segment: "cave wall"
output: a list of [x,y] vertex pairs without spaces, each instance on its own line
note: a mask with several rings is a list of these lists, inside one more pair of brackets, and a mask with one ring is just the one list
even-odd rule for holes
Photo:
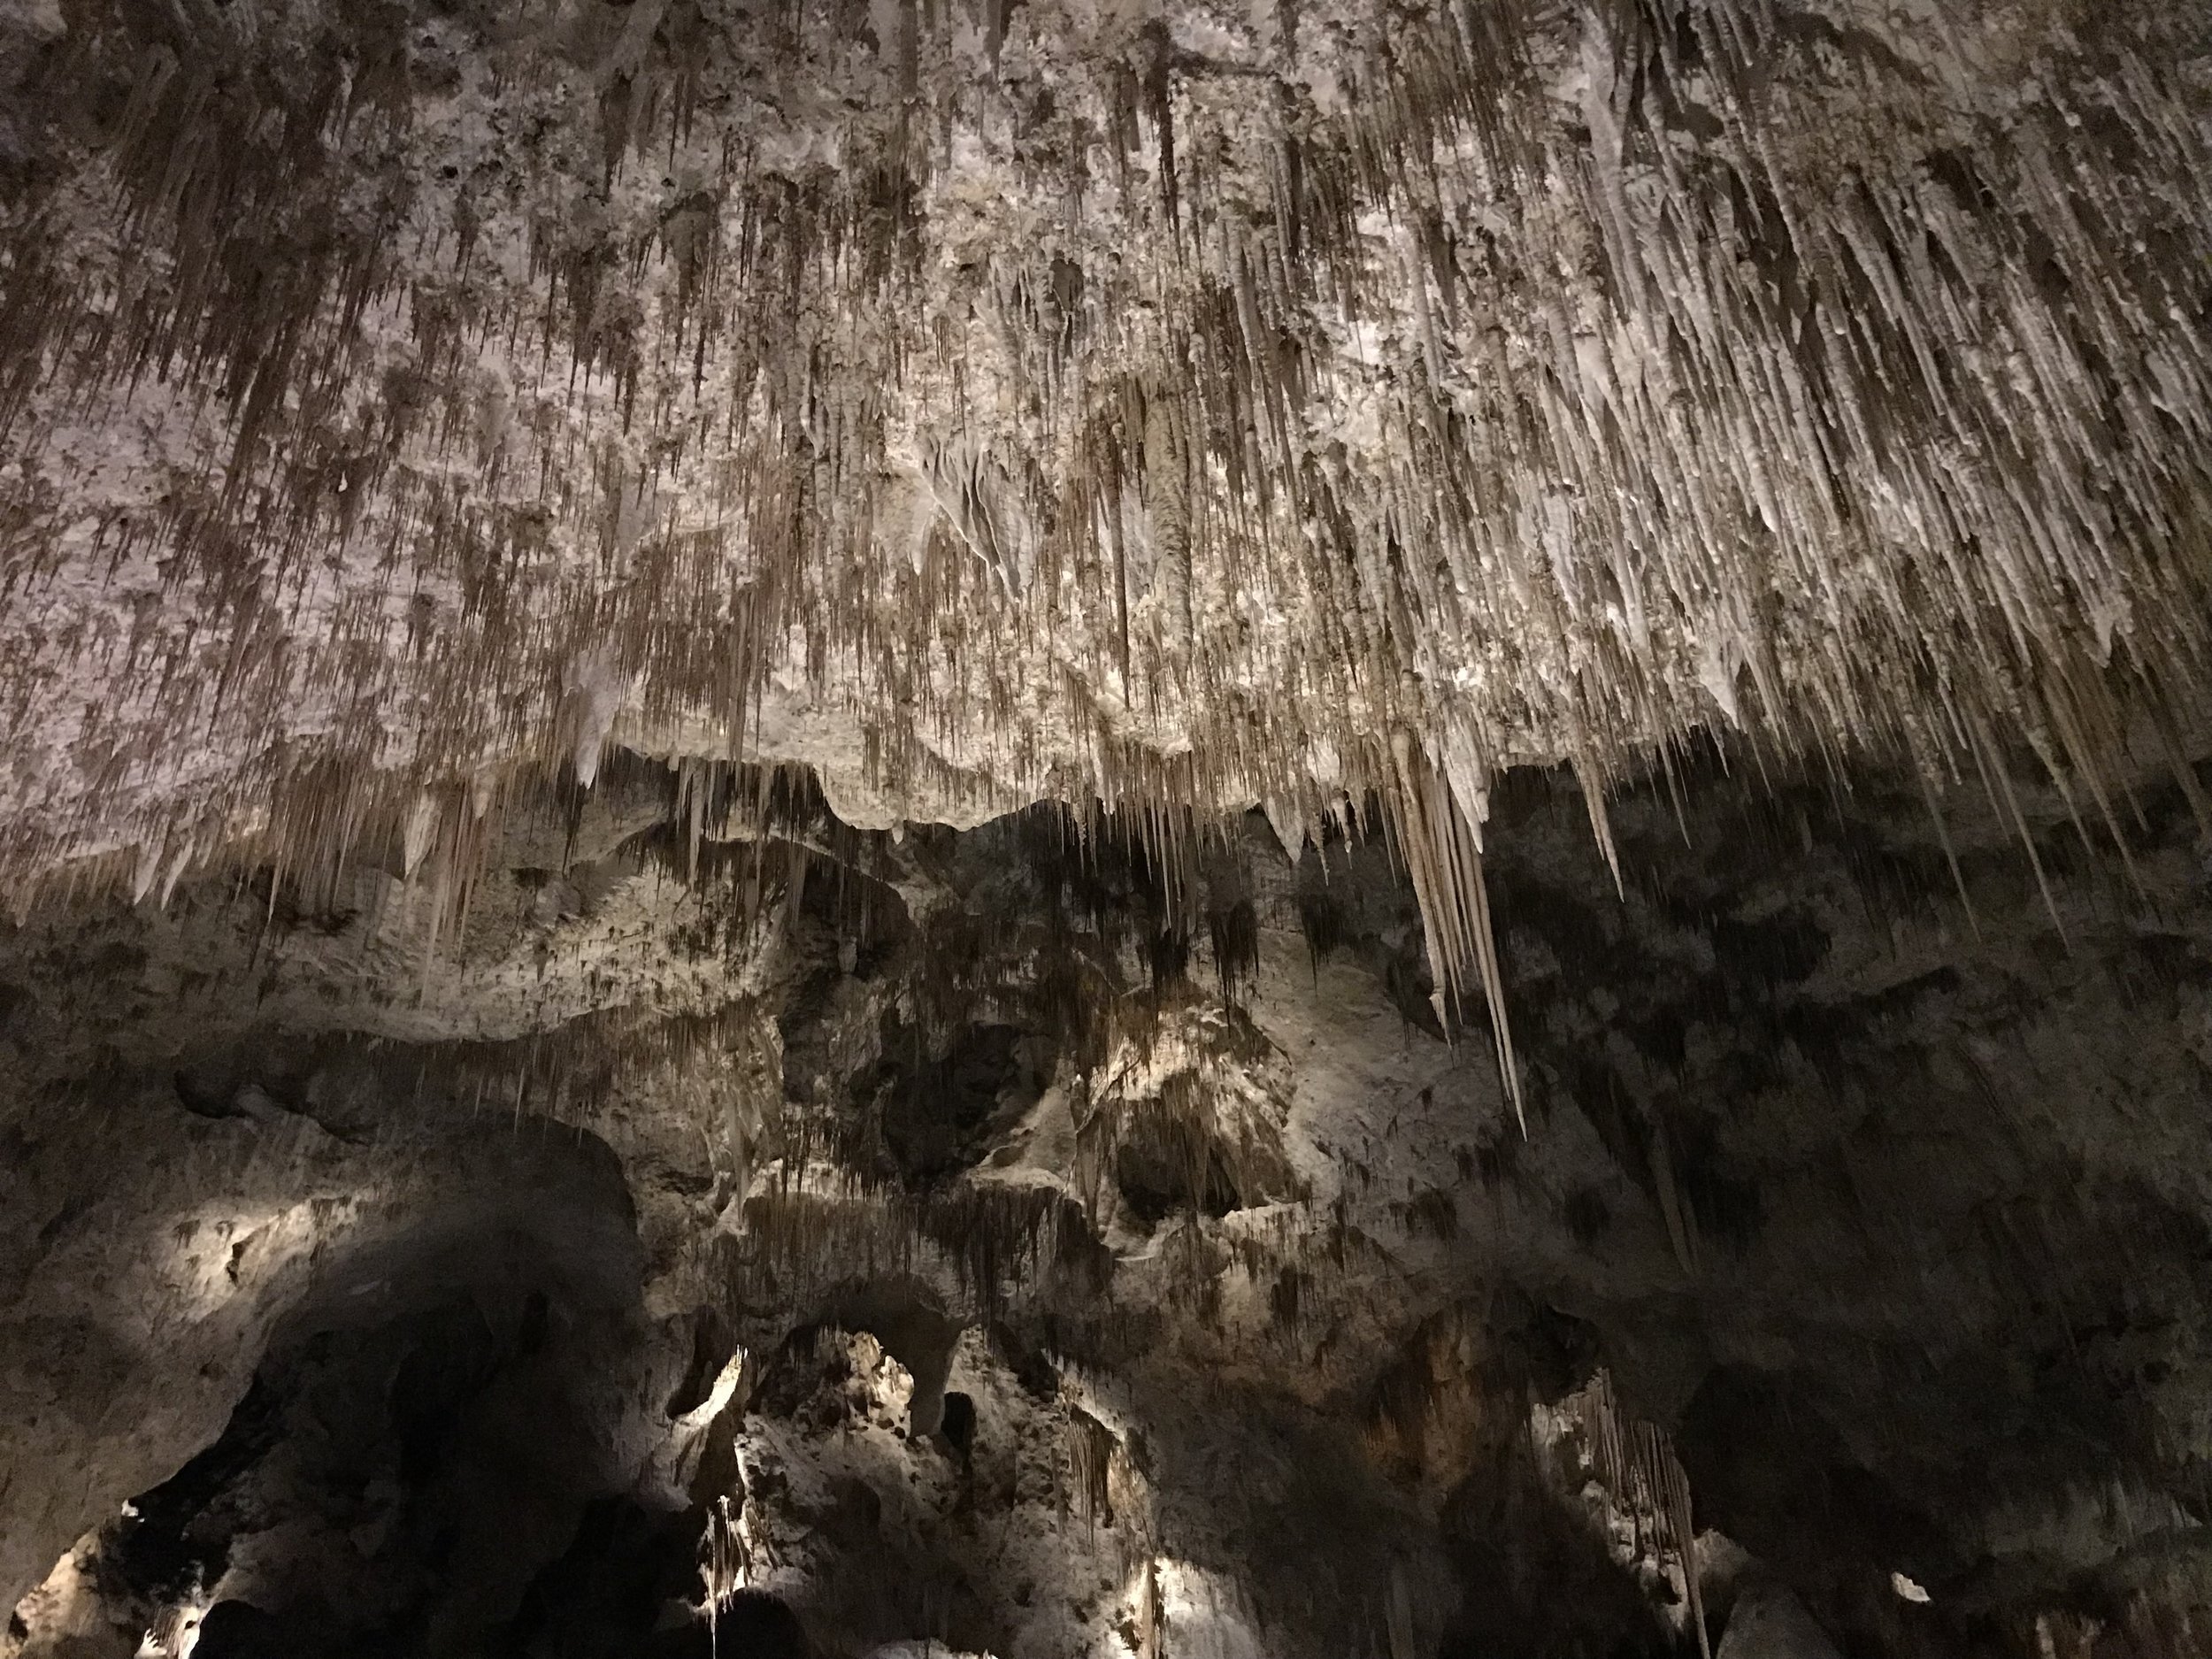
[[[251,871],[156,902],[52,905],[7,931],[6,1559],[21,1648],[230,1601],[342,1633],[363,1652],[451,1651],[577,1626],[681,1642],[703,1580],[778,1599],[829,1653],[926,1636],[995,1653],[1671,1651],[1693,1640],[1662,1519],[1607,1486],[1577,1402],[1598,1375],[1678,1457],[1694,1503],[1701,1611],[1717,1634],[1741,1582],[1783,1587],[1847,1654],[2027,1653],[2036,1641],[2177,1640],[2200,1618],[2208,1163],[2197,1146],[2208,1031],[2205,864],[2184,789],[2139,777],[2126,855],[2023,785],[2033,859],[1992,804],[1954,793],[1939,833],[1917,787],[1875,774],[1747,786],[1716,762],[1614,803],[1617,891],[1571,779],[1532,774],[1499,796],[1487,866],[1528,1122],[1518,1126],[1479,1001],[1433,998],[1417,902],[1380,819],[1349,813],[1292,860],[1259,813],[1167,856],[1125,826],[1039,810],[967,831],[851,832],[789,779],[765,817],[690,847],[674,778],[640,760],[511,815],[464,924],[433,949],[408,876],[373,871],[326,909]],[[395,1379],[449,1348],[473,1381],[447,1384],[429,1463]],[[298,1450],[333,1413],[362,1425],[345,1456]],[[467,1540],[502,1515],[496,1571]]]
[[8,1659],[129,1651],[580,1654],[661,1649],[1260,1655],[1836,1652],[2127,1659],[2204,1648],[2208,1044],[2204,683],[2212,369],[2212,12],[2145,0],[0,0],[0,1585]]

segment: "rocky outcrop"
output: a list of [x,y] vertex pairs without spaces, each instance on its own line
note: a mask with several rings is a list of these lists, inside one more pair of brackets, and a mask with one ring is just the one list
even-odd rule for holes
[[692,829],[679,775],[617,756],[588,795],[515,803],[466,907],[434,917],[420,875],[378,870],[315,902],[273,872],[40,912],[7,933],[6,1569],[21,1654],[127,1652],[204,1617],[200,1652],[411,1653],[690,1651],[707,1604],[756,1636],[856,1655],[921,1638],[994,1654],[1534,1654],[1757,1647],[1770,1593],[1844,1652],[2182,1651],[2204,1618],[2199,1490],[2212,1331],[2199,1301],[2211,1168],[2197,1144],[2212,910],[2186,795],[2139,778],[2126,857],[2077,832],[2056,793],[2021,793],[2034,860],[1994,806],[1931,823],[1917,786],[1688,775],[1612,803],[1618,892],[1571,780],[1529,775],[1498,796],[1486,863],[1528,1124],[1518,1127],[1479,1004],[1435,997],[1416,897],[1379,819],[1356,814],[1292,864],[1259,814],[1164,838],[1041,809],[966,830],[851,831],[795,778],[733,780],[761,811]]

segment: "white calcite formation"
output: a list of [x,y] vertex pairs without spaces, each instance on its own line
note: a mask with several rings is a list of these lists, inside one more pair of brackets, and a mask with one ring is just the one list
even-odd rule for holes
[[4,1659],[302,1652],[661,1658],[807,1638],[834,1659],[962,1649],[1006,1659],[1425,1659],[1613,1652],[2173,1659],[2212,1629],[2212,1332],[2203,1079],[2212,1062],[2212,30],[2201,4],[2071,0],[0,0],[0,1594]]
[[1769,752],[1906,754],[1935,787],[2018,745],[2101,809],[2114,743],[2193,724],[2204,663],[2208,421],[2207,41],[2191,7],[1793,0],[1133,3],[1097,0],[650,0],[366,8],[272,0],[175,10],[106,0],[0,12],[0,859],[18,885],[102,856],[99,878],[162,888],[243,838],[297,865],[342,860],[428,808],[427,845],[465,842],[471,803],[530,761],[589,777],[611,734],[656,754],[818,761],[855,818],[973,819],[1039,796],[1270,807],[1292,824],[1379,786],[1415,838],[1438,841],[1435,920],[1460,882],[1437,800],[1479,833],[1491,779],[1516,762],[1572,763],[1595,792],[1706,728],[1749,731]]

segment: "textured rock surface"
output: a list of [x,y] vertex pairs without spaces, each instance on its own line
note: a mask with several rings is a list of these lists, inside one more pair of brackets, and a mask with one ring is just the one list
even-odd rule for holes
[[8,562],[0,858],[19,880],[104,852],[124,883],[163,884],[245,833],[310,864],[417,825],[429,845],[516,760],[569,757],[587,780],[611,732],[652,753],[809,759],[853,816],[973,818],[1046,795],[1274,804],[1309,818],[1344,783],[1417,794],[1387,740],[1406,733],[1478,821],[1494,772],[1532,759],[1612,780],[1701,725],[1744,726],[1784,751],[1877,746],[1928,766],[2023,740],[2064,770],[2101,775],[2131,710],[2196,718],[2202,687],[2208,383],[2207,25],[2188,5],[1729,0],[1617,4],[874,0],[191,4],[12,4],[0,104],[0,542]]
[[1440,1040],[1414,896],[1379,836],[1308,846],[1294,870],[1258,815],[1175,864],[1043,811],[966,831],[849,832],[796,780],[734,792],[767,810],[703,841],[694,882],[676,774],[618,756],[590,797],[511,814],[449,952],[426,967],[419,889],[377,872],[319,912],[250,882],[186,885],[171,903],[53,909],[8,935],[8,1572],[24,1602],[19,1640],[46,1655],[73,1619],[122,1653],[169,1609],[239,1601],[335,1652],[626,1652],[693,1640],[702,1574],[780,1600],[829,1653],[924,1638],[1004,1654],[1669,1651],[1691,1640],[1664,1516],[1615,1489],[1582,1386],[1605,1367],[1622,1417],[1662,1425],[1693,1494],[1707,1622],[1720,1640],[1743,1547],[1851,1653],[2014,1652],[2101,1630],[2182,1645],[2204,1619],[2199,1482],[2212,1395],[2201,1115],[2212,918],[2193,820],[2172,783],[2144,785],[2131,867],[2077,837],[2056,795],[2024,795],[2052,906],[1995,812],[1950,822],[1970,921],[1915,787],[1741,786],[1715,772],[1614,803],[1626,890],[1617,895],[1571,780],[1527,777],[1500,796],[1491,887],[1527,1082],[1524,1140],[1485,1041]]
[[1763,1591],[1748,1590],[1739,1598],[1731,1617],[1729,1629],[1717,1651],[1719,1659],[1839,1659],[1836,1649],[1802,1607],[1787,1592],[1770,1587]]
[[1755,1653],[2170,1659],[2208,1644],[2212,986],[2205,676],[2212,491],[2212,12],[2142,0],[0,0],[0,1595],[7,1655],[970,1654],[1207,1659]]

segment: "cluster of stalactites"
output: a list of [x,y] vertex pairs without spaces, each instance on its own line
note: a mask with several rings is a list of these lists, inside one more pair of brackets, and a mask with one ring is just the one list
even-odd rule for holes
[[[1515,761],[1571,761],[1604,841],[1603,788],[1705,725],[1793,754],[1901,748],[1936,789],[2026,749],[2120,834],[2105,758],[2195,705],[2207,654],[2202,556],[2212,495],[2204,131],[2157,19],[2110,16],[2083,38],[2054,5],[1958,20],[1939,46],[1745,0],[1647,0],[1566,13],[1446,4],[1386,20],[1288,5],[1086,34],[1056,8],[809,6],[773,19],[713,0],[525,13],[498,41],[453,18],[347,17],[262,0],[193,35],[128,7],[83,10],[24,85],[38,165],[7,187],[0,280],[0,695],[11,755],[0,850],[10,886],[109,848],[142,887],[164,885],[243,833],[324,844],[523,761],[592,772],[613,726],[719,725],[724,756],[748,752],[772,695],[842,702],[891,800],[944,790],[1217,808],[1263,801],[1287,825],[1380,792],[1422,893],[1440,996],[1497,987],[1479,870],[1487,780]],[[472,816],[439,805],[423,833],[465,837]]]
[[1585,1386],[1561,1403],[1561,1415],[1578,1427],[1591,1469],[1604,1493],[1609,1507],[1630,1522],[1632,1551],[1640,1553],[1646,1545],[1671,1567],[1682,1593],[1701,1656],[1710,1659],[1711,1650],[1702,1601],[1692,1496],[1688,1479],[1666,1432],[1624,1409],[1609,1371],[1601,1367]]

